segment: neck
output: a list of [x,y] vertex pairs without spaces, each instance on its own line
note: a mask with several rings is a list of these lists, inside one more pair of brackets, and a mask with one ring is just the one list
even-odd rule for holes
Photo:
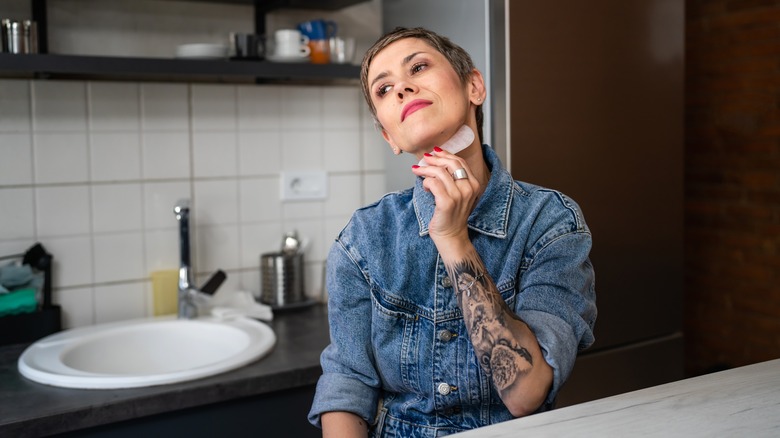
[[480,195],[483,193],[490,179],[490,172],[484,158],[481,143],[477,137],[469,147],[457,154],[462,158],[465,159],[474,177],[479,181],[481,189]]

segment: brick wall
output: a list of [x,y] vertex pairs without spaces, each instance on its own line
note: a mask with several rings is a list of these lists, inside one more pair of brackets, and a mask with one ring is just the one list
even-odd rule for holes
[[723,367],[739,366],[780,357],[780,0],[686,0],[686,107],[685,178],[686,189],[685,214],[685,307],[686,373],[693,375]]

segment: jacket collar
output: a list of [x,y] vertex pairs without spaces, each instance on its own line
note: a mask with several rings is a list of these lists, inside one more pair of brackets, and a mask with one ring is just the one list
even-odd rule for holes
[[[473,230],[490,236],[502,238],[507,237],[508,215],[511,207],[512,191],[514,182],[510,174],[503,167],[495,151],[487,145],[483,145],[483,156],[491,173],[488,185],[468,219],[468,227]],[[418,176],[413,191],[413,203],[418,222],[420,236],[428,235],[429,231],[428,227],[434,211],[435,205],[433,195],[425,190],[422,185],[423,178]]]

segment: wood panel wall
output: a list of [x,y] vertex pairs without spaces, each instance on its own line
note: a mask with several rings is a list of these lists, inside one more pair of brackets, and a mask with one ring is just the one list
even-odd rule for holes
[[686,374],[691,375],[780,357],[780,0],[686,0],[685,203],[685,306]]

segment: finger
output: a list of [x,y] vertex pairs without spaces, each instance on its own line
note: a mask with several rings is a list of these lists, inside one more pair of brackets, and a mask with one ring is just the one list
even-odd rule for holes
[[[455,181],[466,179],[469,175],[471,173],[466,160],[458,156],[440,148],[436,147],[432,153],[432,161],[436,162],[436,158],[439,158],[438,162],[446,163],[445,165],[453,177]],[[447,160],[449,161],[442,161]]]
[[448,186],[455,186],[454,181],[450,181],[447,185],[442,180],[447,181],[448,175],[443,178],[434,176],[425,178],[422,183],[425,190],[429,191],[435,200],[435,211],[430,226],[431,232],[437,235],[450,235],[459,234],[465,231],[471,211],[473,210],[474,199],[469,195],[464,195],[457,187],[449,188]]
[[451,166],[444,162],[436,164],[429,164],[428,166],[420,167],[413,166],[413,171],[416,175],[425,177],[427,179],[435,179],[439,180],[441,184],[449,190],[459,192],[449,168]]
[[427,154],[425,159],[430,167],[441,167],[445,168],[447,172],[458,187],[470,186],[471,191],[475,192],[479,190],[479,182],[475,179],[470,177],[472,174],[468,165],[464,159],[448,152],[440,149],[435,148],[433,154]]
[[451,173],[460,168],[463,168],[467,166],[465,159],[462,158],[438,147],[435,147],[433,151],[426,155],[426,162],[438,163],[437,165],[446,165]]
[[[462,183],[459,181],[469,181],[465,180],[455,181],[450,173],[447,167],[432,165],[422,167],[417,167],[413,166],[413,172],[418,176],[422,176],[426,179],[423,182],[423,187],[433,193],[436,198],[437,204],[451,200],[458,203],[471,204],[473,200],[476,188],[469,183]],[[440,199],[445,196],[449,199]]]
[[465,168],[460,168],[455,170],[452,174],[453,180],[458,181],[465,180],[469,178],[468,174]]

